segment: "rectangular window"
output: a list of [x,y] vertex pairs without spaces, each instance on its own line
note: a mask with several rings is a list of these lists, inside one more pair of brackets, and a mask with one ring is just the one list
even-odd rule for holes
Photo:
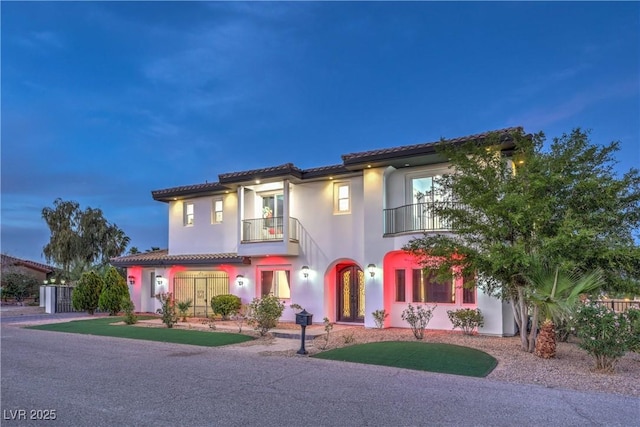
[[405,270],[396,270],[395,273],[396,298],[395,299],[396,302],[405,302],[406,298],[405,294],[406,290],[405,283]]
[[334,183],[334,213],[350,213],[350,185],[347,183]]
[[150,296],[151,298],[155,298],[156,292],[156,279],[155,272],[151,272],[150,275]]
[[213,200],[212,211],[212,224],[222,223],[223,219],[223,203],[222,199],[215,199]]
[[272,270],[262,270],[260,276],[261,296],[266,296],[270,294],[283,299],[291,299],[290,286],[290,270],[278,269]]
[[192,203],[184,203],[183,207],[184,217],[184,225],[187,226],[193,225],[194,221],[194,204]]
[[472,288],[467,288],[467,284],[474,281],[476,279],[473,277],[463,277],[463,304],[476,304],[476,288],[475,284]]
[[420,269],[413,269],[413,294],[412,298],[414,302],[443,303],[455,303],[455,295],[453,281],[451,279],[444,282],[437,282],[435,272],[426,272]]

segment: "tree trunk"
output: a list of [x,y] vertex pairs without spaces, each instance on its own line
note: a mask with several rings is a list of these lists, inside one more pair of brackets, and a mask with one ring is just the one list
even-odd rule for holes
[[543,359],[555,358],[556,354],[556,336],[554,324],[551,319],[546,319],[541,326],[540,333],[537,338],[535,346],[535,355]]
[[532,319],[531,324],[531,330],[529,334],[529,338],[527,351],[532,353],[535,349],[537,335],[538,323],[538,307],[534,306]]
[[521,342],[521,347],[523,351],[528,351],[527,327],[528,313],[526,302],[524,296],[524,290],[522,287],[518,287],[517,289],[519,310],[520,318],[519,326]]

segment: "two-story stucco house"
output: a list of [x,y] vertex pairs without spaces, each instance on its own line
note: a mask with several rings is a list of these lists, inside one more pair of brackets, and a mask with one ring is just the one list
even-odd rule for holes
[[[176,300],[194,300],[193,315],[211,314],[209,302],[213,295],[230,293],[239,296],[246,304],[256,297],[271,293],[284,300],[287,306],[282,320],[294,320],[294,312],[288,305],[296,303],[314,315],[314,323],[321,323],[324,316],[333,321],[374,326],[372,312],[384,308],[389,315],[385,327],[409,327],[401,318],[401,312],[410,304],[438,304],[428,328],[450,330],[452,326],[445,311],[464,307],[481,309],[485,317],[484,334],[510,335],[514,333],[513,314],[508,304],[474,289],[463,289],[463,280],[452,277],[448,283],[436,283],[402,248],[409,240],[426,232],[451,233],[439,218],[429,215],[425,206],[436,201],[433,178],[449,171],[447,161],[436,153],[436,142],[345,154],[339,164],[303,170],[290,163],[259,169],[219,174],[218,182],[189,185],[152,191],[153,198],[168,205],[168,250],[120,257],[112,260],[113,265],[127,267],[133,300],[138,311],[153,312],[160,306],[154,295],[160,291],[173,292]],[[452,144],[487,137],[484,133],[445,141]],[[507,154],[513,147],[507,138],[500,149]],[[514,128],[497,131],[507,136]]]

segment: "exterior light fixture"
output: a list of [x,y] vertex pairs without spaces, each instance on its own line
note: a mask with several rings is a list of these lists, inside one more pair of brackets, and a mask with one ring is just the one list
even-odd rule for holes
[[375,276],[376,265],[372,263],[368,265],[367,268],[372,278],[373,277]]
[[133,286],[134,284],[135,286],[135,276],[131,275],[129,275],[128,278],[129,284]]
[[51,278],[50,281],[52,285],[55,285],[56,280],[55,278]]
[[63,278],[61,281],[61,285],[63,285],[64,286],[66,282]]
[[45,286],[49,284],[49,280],[45,280],[47,279],[43,280],[43,283]]
[[163,284],[163,279],[162,275],[157,275],[156,278],[156,283],[158,286],[162,286]]
[[309,274],[309,267],[306,265],[304,265],[301,270],[304,277],[307,278],[308,278]]
[[244,276],[240,274],[236,276],[236,282],[238,286],[243,286],[244,284]]

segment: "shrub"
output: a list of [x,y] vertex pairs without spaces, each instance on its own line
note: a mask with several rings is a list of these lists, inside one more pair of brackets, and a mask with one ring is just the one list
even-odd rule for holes
[[25,298],[29,298],[33,295],[38,295],[38,291],[40,283],[36,278],[28,274],[12,271],[3,271],[1,276],[2,295],[6,302],[6,297],[10,297],[14,298],[16,302],[22,305]]
[[99,300],[104,284],[103,280],[95,271],[93,271],[83,273],[72,293],[72,304],[74,309],[80,311],[87,311],[88,315],[93,315],[99,304]]
[[640,354],[640,309],[633,308],[629,308],[626,313],[631,325],[631,337],[629,345],[629,350]]
[[378,329],[382,329],[384,327],[384,323],[385,319],[389,316],[389,314],[385,312],[387,311],[383,309],[381,310],[377,310],[372,313],[372,315],[374,319],[375,324]]
[[173,297],[171,293],[161,293],[156,295],[156,298],[161,302],[162,306],[161,308],[157,310],[157,313],[161,315],[162,321],[168,328],[172,328],[174,324],[178,322],[178,317],[176,313],[174,301]]
[[484,318],[479,309],[475,309],[463,308],[465,309],[451,310],[446,311],[454,329],[459,328],[463,331],[463,335],[472,335],[477,328],[484,326]]
[[122,302],[124,298],[130,299],[128,287],[124,278],[120,275],[115,267],[110,266],[107,270],[103,280],[103,287],[99,299],[99,308],[104,311],[108,311],[110,316],[118,315],[122,308]]
[[129,298],[125,297],[122,302],[122,309],[125,314],[124,321],[127,325],[131,325],[137,323],[137,317],[134,312],[135,307],[133,302]]
[[259,299],[255,297],[249,306],[248,323],[250,324],[263,336],[271,329],[275,327],[284,310],[285,305],[276,296],[268,295]]
[[241,307],[238,311],[234,312],[231,316],[231,320],[235,322],[238,327],[238,333],[242,333],[242,329],[245,321],[247,318],[246,314],[246,310],[241,306]]
[[432,307],[426,305],[413,307],[410,303],[407,309],[402,311],[401,318],[409,324],[416,339],[420,340],[424,338],[424,331],[426,328],[433,315],[433,311],[437,308],[437,304]]
[[329,342],[330,333],[332,330],[334,326],[334,324],[330,322],[329,318],[325,316],[323,320],[324,324],[324,329],[325,333],[322,337],[324,341],[321,345],[320,349],[324,351],[327,347]]
[[191,299],[186,301],[181,301],[177,303],[177,307],[179,312],[182,317],[182,321],[185,322],[187,321],[186,317],[187,311],[191,308],[192,304],[192,300]]
[[632,324],[636,315],[635,311],[629,318],[628,313],[617,313],[610,308],[596,303],[589,302],[577,308],[576,310],[574,323],[577,335],[580,340],[579,346],[596,359],[596,370],[614,372],[617,361],[621,357],[637,343]]
[[241,299],[235,295],[227,294],[215,296],[211,299],[211,306],[214,313],[222,316],[222,320],[228,320],[230,315],[240,310],[241,306]]

